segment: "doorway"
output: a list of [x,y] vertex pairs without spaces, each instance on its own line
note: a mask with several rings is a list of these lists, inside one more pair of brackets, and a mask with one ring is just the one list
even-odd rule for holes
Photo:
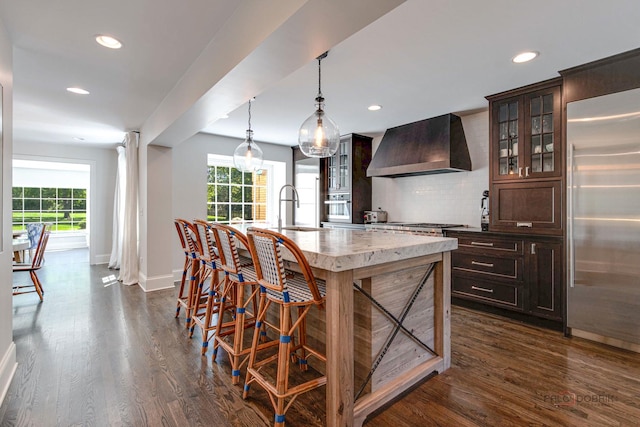
[[15,234],[26,229],[27,224],[40,222],[50,224],[51,235],[46,251],[54,251],[90,248],[90,226],[91,214],[90,209],[91,165],[83,163],[74,163],[63,161],[48,161],[25,159],[13,159],[12,212],[12,227]]

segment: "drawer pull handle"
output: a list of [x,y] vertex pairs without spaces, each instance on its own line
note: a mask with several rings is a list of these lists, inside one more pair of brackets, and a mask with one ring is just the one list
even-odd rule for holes
[[516,225],[518,227],[525,227],[532,228],[532,223],[530,222],[517,222]]
[[493,291],[492,289],[482,288],[484,287],[479,287],[472,285],[471,288],[472,290],[476,290],[489,293],[493,293]]
[[472,241],[471,244],[471,245],[480,246],[493,247],[494,245],[493,243],[479,242]]
[[486,267],[493,268],[494,266],[494,264],[492,263],[486,263],[474,261],[472,261],[471,264],[474,265]]

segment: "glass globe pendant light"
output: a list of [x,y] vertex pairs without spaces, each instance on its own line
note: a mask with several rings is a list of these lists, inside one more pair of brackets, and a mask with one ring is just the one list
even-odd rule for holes
[[298,142],[302,153],[308,157],[329,157],[336,153],[338,149],[340,141],[340,133],[338,128],[334,121],[327,116],[324,111],[324,99],[321,92],[321,60],[327,56],[328,51],[318,57],[318,94],[316,98],[316,111],[308,118],[303,123],[300,128]]
[[263,160],[263,152],[257,144],[253,140],[253,132],[251,129],[251,104],[254,99],[252,98],[248,103],[248,128],[246,132],[246,139],[234,151],[233,159],[235,168],[244,172],[254,172],[259,170],[262,168]]

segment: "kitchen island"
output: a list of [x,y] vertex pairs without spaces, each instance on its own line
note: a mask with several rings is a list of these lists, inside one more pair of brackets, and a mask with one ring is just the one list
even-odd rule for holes
[[[441,372],[450,367],[450,251],[457,248],[457,239],[369,231],[310,229],[292,227],[281,232],[297,243],[307,258],[317,277],[327,282],[327,298],[323,339],[326,344],[326,425],[331,426],[360,426],[367,416],[434,372]],[[284,259],[294,261],[291,255],[283,251]],[[287,268],[296,269],[292,262]]]

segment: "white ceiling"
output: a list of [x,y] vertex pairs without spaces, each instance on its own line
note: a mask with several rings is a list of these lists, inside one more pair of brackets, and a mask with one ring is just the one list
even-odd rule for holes
[[[557,71],[640,47],[640,5],[637,0],[541,0],[534,2],[495,0],[374,0],[190,0],[184,3],[173,0],[114,0],[107,2],[79,0],[0,0],[0,16],[14,45],[14,140],[19,143],[40,142],[87,144],[111,144],[121,141],[124,131],[150,129],[148,142],[174,146],[199,130],[243,139],[247,125],[247,99],[257,96],[252,108],[252,126],[257,141],[295,145],[300,124],[313,112],[317,86],[317,61],[312,59],[329,48],[329,55],[322,63],[322,86],[327,112],[344,134],[353,132],[376,136],[391,127],[450,112],[464,113],[486,108],[484,96],[557,76]],[[95,44],[95,34],[108,33],[122,40],[125,46],[116,52]],[[539,50],[540,56],[531,63],[516,65],[509,60],[522,50]],[[86,96],[71,95],[64,88],[77,85],[92,92]],[[382,104],[382,111],[368,112],[367,105]],[[229,119],[216,119],[226,111]]]

